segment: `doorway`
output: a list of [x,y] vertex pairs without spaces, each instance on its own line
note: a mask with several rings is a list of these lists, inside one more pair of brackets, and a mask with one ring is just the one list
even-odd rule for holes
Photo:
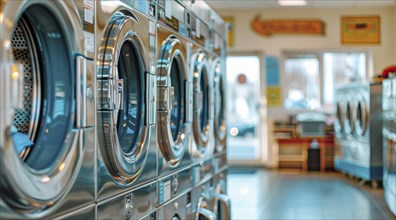
[[227,97],[228,105],[227,109],[228,119],[227,157],[231,164],[236,162],[237,164],[244,163],[250,164],[254,161],[259,161],[261,158],[260,137],[260,104],[259,106],[261,81],[260,72],[260,56],[251,56],[227,56],[227,85],[228,93]]

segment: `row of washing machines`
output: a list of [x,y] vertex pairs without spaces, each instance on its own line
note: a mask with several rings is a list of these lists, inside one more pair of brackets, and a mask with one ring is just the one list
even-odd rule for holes
[[91,0],[65,1],[12,0],[2,2],[0,8],[0,60],[1,64],[0,91],[0,219],[15,218],[110,219],[230,219],[230,201],[226,194],[226,179],[227,173],[226,144],[225,85],[226,26],[222,18],[203,1],[140,0],[102,1]]
[[335,168],[340,171],[347,173],[367,181],[371,181],[376,188],[378,181],[382,181],[386,200],[389,208],[396,216],[396,76],[392,78],[386,79],[381,83],[358,82],[342,86],[336,89],[336,120],[335,125],[336,147]]

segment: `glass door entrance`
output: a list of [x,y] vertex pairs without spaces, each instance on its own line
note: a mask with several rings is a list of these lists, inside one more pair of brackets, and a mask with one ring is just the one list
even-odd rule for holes
[[227,154],[228,160],[235,161],[245,161],[260,160],[260,114],[259,110],[260,86],[260,61],[258,56],[229,56],[227,59],[227,81],[228,123]]

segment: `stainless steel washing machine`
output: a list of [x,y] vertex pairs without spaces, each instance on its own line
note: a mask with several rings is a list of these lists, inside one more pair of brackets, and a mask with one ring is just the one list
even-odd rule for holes
[[97,219],[155,219],[157,214],[156,210],[157,198],[157,186],[156,181],[154,181],[144,185],[122,193],[104,200],[98,202],[97,207]]
[[208,25],[194,15],[191,15],[192,19],[191,31],[193,42],[191,49],[190,70],[193,77],[193,122],[192,127],[193,133],[193,137],[191,141],[191,146],[193,165],[193,186],[211,177],[213,171],[212,160],[214,154],[215,142],[213,127],[214,125],[213,117],[214,111],[213,76],[211,70],[210,63],[211,55],[208,51],[208,44],[209,32]]
[[385,198],[389,208],[393,213],[396,217],[396,76],[392,77],[394,78],[383,80],[383,100],[382,104],[383,112],[383,127],[382,131],[383,135],[383,184]]
[[189,147],[189,142],[191,138],[192,106],[192,83],[187,64],[187,35],[184,17],[185,14],[184,7],[176,1],[168,1],[160,0],[158,3],[158,22],[157,39],[158,45],[156,74],[157,78],[157,129],[158,169],[157,171],[159,188],[159,206],[171,199],[185,192],[191,188],[191,157]]
[[212,189],[209,205],[210,203],[210,210],[214,212],[216,216],[217,219],[231,219],[231,200],[227,195],[227,169],[222,169],[219,173],[213,176],[212,185]]
[[347,104],[346,102],[344,125],[344,135],[342,138],[336,137],[336,150],[335,169],[345,172],[363,179],[376,181],[382,179],[382,136],[381,132],[382,124],[382,85],[365,82],[360,83],[353,83],[337,89],[336,95],[342,97],[343,93]]
[[1,66],[0,95],[1,110],[0,115],[0,218],[60,218],[67,213],[73,213],[74,218],[95,218],[94,202],[95,198],[95,116],[94,111],[95,107],[94,46],[92,41],[94,34],[94,18],[86,15],[93,15],[94,9],[93,1],[2,1],[0,8],[0,42],[1,46],[0,57]]
[[200,181],[199,185],[194,186],[192,190],[191,198],[192,202],[192,208],[190,213],[189,211],[188,219],[198,220],[202,219],[207,220],[215,220],[216,218],[216,214],[210,209],[212,208],[211,203],[212,197],[213,195],[211,186],[211,182],[212,181],[209,180],[201,182]]
[[210,45],[209,43],[213,58],[210,66],[213,77],[214,108],[214,125],[215,151],[213,159],[213,169],[215,173],[227,165],[226,142],[227,133],[226,130],[227,125],[226,108],[227,105],[226,100],[226,67],[225,63],[226,49],[226,42],[225,38],[226,34],[226,25],[222,18],[215,12],[211,10],[211,23]]
[[156,102],[156,89],[155,66],[155,40],[156,35],[154,10],[151,8],[156,5],[150,1],[96,1],[97,33],[96,38],[97,42],[97,76],[98,80],[97,117],[98,158],[97,163],[97,195],[99,203],[105,199],[130,190],[141,185],[156,179]]

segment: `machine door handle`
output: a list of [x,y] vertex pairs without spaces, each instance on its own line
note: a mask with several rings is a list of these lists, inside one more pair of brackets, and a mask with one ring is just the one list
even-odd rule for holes
[[[231,209],[230,211],[231,204],[231,200],[227,195],[223,194],[216,194],[215,196],[217,201],[219,201],[221,206],[222,210],[224,210],[224,219],[231,219]],[[217,211],[219,211],[218,209]]]
[[211,211],[205,208],[200,207],[198,212],[199,214],[199,218],[203,220],[216,220],[216,215]]

